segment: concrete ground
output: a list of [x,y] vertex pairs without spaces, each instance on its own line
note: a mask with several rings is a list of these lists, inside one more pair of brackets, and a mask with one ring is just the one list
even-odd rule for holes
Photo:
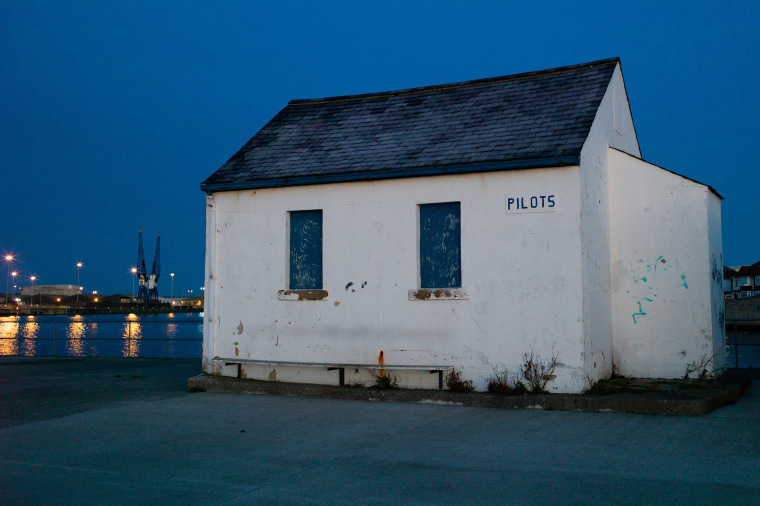
[[698,417],[476,408],[439,405],[403,404],[258,395],[185,393],[187,378],[199,372],[200,360],[1,358],[0,363],[0,504],[144,504],[162,502],[173,504],[557,504],[588,503],[635,504],[760,504],[760,384],[756,381],[737,403]]

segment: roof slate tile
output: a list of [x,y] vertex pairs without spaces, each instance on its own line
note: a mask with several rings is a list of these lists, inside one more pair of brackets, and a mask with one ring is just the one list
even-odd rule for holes
[[310,176],[323,182],[326,176],[349,174],[354,179],[413,176],[419,168],[458,166],[475,163],[549,159],[578,156],[619,59],[612,59],[536,72],[383,93],[317,99],[293,100],[221,167],[200,186],[207,191],[291,184],[308,184]]

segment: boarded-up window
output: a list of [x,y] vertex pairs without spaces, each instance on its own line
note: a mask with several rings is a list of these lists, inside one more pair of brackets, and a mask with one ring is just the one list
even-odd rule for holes
[[290,250],[289,273],[289,290],[322,290],[322,210],[313,210],[311,211],[298,211],[290,212]]
[[461,259],[460,248],[461,244],[460,207],[459,201],[449,203],[427,204],[419,206],[420,216],[420,276],[421,288],[461,288]]

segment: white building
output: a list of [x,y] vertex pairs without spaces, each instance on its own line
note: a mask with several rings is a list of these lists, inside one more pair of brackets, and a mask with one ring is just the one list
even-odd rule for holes
[[22,296],[31,296],[44,295],[58,297],[70,296],[80,294],[82,293],[82,287],[73,285],[36,285],[32,286],[22,287],[21,292]]
[[723,367],[724,346],[720,196],[711,188],[642,160],[618,58],[545,71],[392,92],[291,102],[200,187],[207,193],[207,243],[203,365],[205,372],[269,380],[337,384],[336,366],[345,382],[371,380],[371,367],[385,363],[404,388],[435,388],[434,367],[453,367],[483,390],[494,367],[517,370],[526,351],[548,358],[554,351],[560,363],[548,388],[556,392],[578,392],[612,372],[639,377],[683,377],[688,365],[715,356],[715,367]]

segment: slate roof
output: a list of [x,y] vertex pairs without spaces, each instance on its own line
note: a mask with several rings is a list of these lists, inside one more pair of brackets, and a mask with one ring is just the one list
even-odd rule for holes
[[760,275],[760,261],[748,266],[741,266],[736,273],[737,276],[755,276]]
[[216,172],[202,183],[201,189],[208,192],[228,190],[392,178],[579,164],[580,152],[619,59],[614,58],[584,64],[500,77],[381,93],[292,101],[283,109]]

